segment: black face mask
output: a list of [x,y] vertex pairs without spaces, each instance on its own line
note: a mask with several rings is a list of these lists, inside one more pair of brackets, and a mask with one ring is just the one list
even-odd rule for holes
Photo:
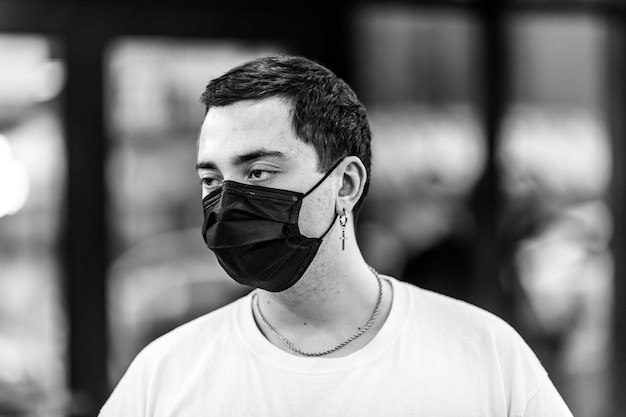
[[204,222],[202,232],[206,244],[215,254],[221,266],[236,281],[242,284],[274,292],[280,292],[293,286],[303,275],[316,255],[322,241],[334,224],[334,220],[321,238],[310,238],[301,234],[298,225],[298,220],[303,198],[312,193],[334,170],[341,160],[332,167],[320,181],[304,194],[286,190],[244,184],[232,181],[224,181],[220,188],[212,192],[203,199]]

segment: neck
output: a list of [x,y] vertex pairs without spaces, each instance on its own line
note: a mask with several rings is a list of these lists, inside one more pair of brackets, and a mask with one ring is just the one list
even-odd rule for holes
[[375,277],[367,264],[360,255],[356,258],[347,253],[339,261],[317,257],[308,269],[304,276],[292,287],[287,290],[278,293],[264,292],[261,297],[262,302],[271,304],[277,309],[282,310],[279,319],[288,321],[294,319],[298,320],[307,319],[309,324],[331,320],[335,322],[336,316],[340,317],[345,314],[345,310],[357,308],[361,305],[368,307],[377,297],[378,290]]
[[[380,295],[379,284],[375,276],[358,252],[358,257],[342,252],[340,262],[320,261],[312,263],[305,275],[294,287],[280,293],[259,292],[258,296],[259,306],[268,323],[279,333],[302,351],[311,352],[324,351],[335,346],[361,329],[371,317]],[[326,357],[347,355],[362,346],[373,337],[382,324],[391,304],[390,288],[385,283],[383,302],[375,322],[371,329],[354,341]],[[259,327],[270,341],[286,351],[290,351],[263,323],[257,311],[255,312]]]

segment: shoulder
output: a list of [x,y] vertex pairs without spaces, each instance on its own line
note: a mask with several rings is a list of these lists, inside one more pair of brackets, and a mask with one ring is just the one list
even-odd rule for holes
[[399,289],[410,293],[411,311],[410,328],[421,337],[420,343],[430,345],[432,349],[441,349],[442,345],[446,347],[446,355],[474,361],[492,369],[508,390],[517,389],[520,399],[528,399],[549,379],[548,375],[536,354],[512,325],[493,313],[467,302],[405,283],[400,283]]
[[409,300],[407,327],[409,333],[408,340],[418,345],[421,352],[433,362],[438,357],[437,374],[451,370],[458,376],[458,372],[472,375],[473,381],[479,380],[479,375],[483,375],[484,386],[491,385],[497,387],[496,392],[505,395],[509,410],[513,410],[512,415],[539,416],[547,415],[572,417],[569,410],[556,390],[540,360],[514,327],[493,313],[465,301],[420,288],[414,285],[394,280],[394,289]]
[[169,366],[174,367],[179,366],[189,358],[198,358],[220,346],[228,340],[237,337],[236,320],[237,310],[250,300],[247,295],[237,300],[216,310],[185,323],[150,342],[137,356],[133,362],[134,366],[153,369],[153,370]]
[[[231,349],[239,337],[236,327],[236,314],[249,300],[248,295],[240,299],[180,326],[151,342],[139,352],[117,384],[111,395],[102,409],[101,416],[135,415],[153,415],[148,411],[158,406],[159,401],[170,401],[172,393],[178,392],[184,385],[189,383],[190,376],[200,369],[211,369],[221,356],[217,353]],[[164,396],[152,395],[157,391]]]
[[494,331],[507,333],[516,332],[505,320],[493,313],[487,310],[463,300],[454,298],[449,296],[419,287],[409,283],[393,279],[394,291],[407,292],[415,318],[419,320],[425,320],[454,327],[466,328],[470,330],[489,329]]
[[514,327],[499,316],[487,310],[462,300],[421,288],[411,284],[394,280],[394,291],[400,291],[408,293],[410,308],[409,326],[420,333],[426,332],[441,343],[446,342],[471,346],[489,351],[493,354],[503,358],[522,357],[534,362],[536,358],[530,347]]

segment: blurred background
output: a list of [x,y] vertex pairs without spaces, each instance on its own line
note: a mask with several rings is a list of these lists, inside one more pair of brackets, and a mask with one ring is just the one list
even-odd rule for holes
[[615,0],[444,0],[319,2],[285,6],[278,2],[142,1],[0,0],[0,416],[94,416],[136,353],[151,340],[178,325],[236,299],[250,291],[227,278],[201,240],[200,188],[194,168],[197,136],[204,114],[198,99],[209,79],[248,59],[274,52],[301,54],[325,64],[353,86],[369,111],[374,138],[373,186],[356,230],[366,259],[381,272],[482,306],[510,322],[534,348],[576,417],[626,417],[626,286],[624,282],[626,140],[626,2]]

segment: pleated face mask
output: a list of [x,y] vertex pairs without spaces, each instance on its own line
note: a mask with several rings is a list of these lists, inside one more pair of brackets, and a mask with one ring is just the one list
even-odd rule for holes
[[204,217],[202,232],[205,243],[215,254],[220,264],[230,277],[241,284],[274,292],[284,291],[300,280],[317,253],[321,243],[334,224],[335,219],[320,238],[310,238],[301,234],[298,225],[298,221],[303,199],[314,191],[334,171],[340,160],[310,190],[305,193],[245,184],[232,181],[224,181],[221,187],[210,193],[202,200]]

